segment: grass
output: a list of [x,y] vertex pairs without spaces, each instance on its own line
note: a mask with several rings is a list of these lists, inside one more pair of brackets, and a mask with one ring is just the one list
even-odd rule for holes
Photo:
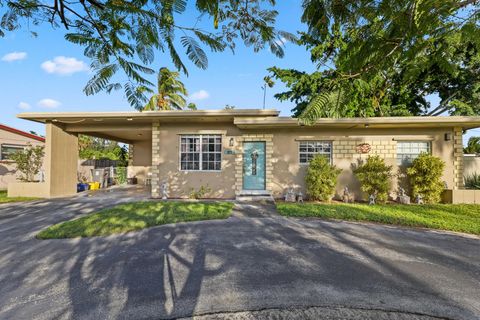
[[449,204],[427,205],[376,205],[372,206],[361,204],[307,204],[278,203],[277,208],[281,215],[292,217],[314,217],[330,219],[337,219],[355,221],[366,221],[380,223],[413,227],[419,227],[453,231],[480,235],[480,205],[453,205]]
[[227,219],[230,215],[234,204],[226,202],[151,202],[134,202],[115,206],[84,217],[54,225],[49,227],[38,234],[36,238],[43,239],[50,239],[103,236],[134,231],[154,226],[173,223],[217,219]]
[[17,202],[30,201],[37,200],[40,198],[26,197],[10,197],[12,198],[7,197],[7,191],[5,190],[0,190],[0,204],[5,203]]

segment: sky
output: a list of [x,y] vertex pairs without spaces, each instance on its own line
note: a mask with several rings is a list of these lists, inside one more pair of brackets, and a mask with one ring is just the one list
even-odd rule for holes
[[[87,97],[83,92],[83,88],[92,75],[89,69],[89,59],[84,57],[82,47],[70,43],[64,40],[64,31],[60,29],[52,29],[50,25],[44,25],[33,30],[39,34],[34,38],[27,29],[17,30],[0,39],[0,93],[1,103],[0,122],[19,129],[44,134],[44,125],[16,118],[19,112],[128,111],[133,109],[128,103],[122,90],[108,94],[102,93]],[[220,53],[207,52],[210,64],[207,70],[198,69],[183,56],[190,75],[180,77],[189,92],[189,101],[195,103],[199,109],[223,109],[227,104],[240,108],[263,108],[263,77],[268,74],[267,68],[274,66],[312,72],[315,68],[306,49],[290,43],[285,43],[285,57],[281,59],[274,56],[268,49],[255,53],[241,44],[237,45],[234,55],[230,50]],[[298,30],[305,30],[305,26],[301,23],[301,2],[296,0],[277,1],[278,18],[277,28],[294,33]],[[290,102],[280,102],[273,97],[274,93],[283,91],[284,87],[280,83],[276,83],[275,87],[267,91],[266,107],[280,110],[282,116],[289,116],[294,105]],[[157,53],[152,69],[166,66],[172,68],[169,55]],[[190,9],[180,21],[188,25],[197,15]],[[466,134],[464,141],[472,134],[480,135],[480,130]]]

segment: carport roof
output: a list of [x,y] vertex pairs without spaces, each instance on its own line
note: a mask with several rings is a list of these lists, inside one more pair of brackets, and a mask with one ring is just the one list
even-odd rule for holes
[[47,112],[21,113],[16,116],[19,118],[44,123],[49,121],[63,123],[78,123],[96,121],[120,122],[123,123],[127,120],[137,123],[150,123],[154,121],[167,122],[180,121],[190,122],[215,121],[219,120],[232,121],[236,117],[278,117],[279,111],[271,109],[264,110],[260,109],[233,109],[231,110],[183,110],[153,111],[145,111],[141,112],[137,111],[107,112]]

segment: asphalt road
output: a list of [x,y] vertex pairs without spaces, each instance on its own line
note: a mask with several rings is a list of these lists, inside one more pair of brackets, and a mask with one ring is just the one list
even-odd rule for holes
[[381,312],[385,319],[419,319],[427,316],[454,319],[480,319],[480,238],[420,230],[413,230],[376,225],[303,219],[285,219],[264,208],[240,207],[229,220],[161,226],[123,235],[85,239],[53,240],[36,240],[33,235],[48,225],[134,198],[119,193],[115,196],[111,194],[102,197],[62,199],[23,204],[0,205],[0,319],[155,319],[188,317],[194,314],[217,318],[235,312],[230,318],[249,319],[243,311],[273,309],[273,318],[280,319],[294,310],[335,310],[358,316],[361,310],[373,318]]

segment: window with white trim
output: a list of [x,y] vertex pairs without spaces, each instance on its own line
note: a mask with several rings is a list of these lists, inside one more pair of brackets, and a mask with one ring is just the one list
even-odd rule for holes
[[309,162],[314,156],[319,155],[325,156],[331,163],[332,147],[332,141],[301,141],[299,144],[299,160],[300,164],[308,164]]
[[2,144],[1,147],[0,156],[0,160],[11,160],[11,156],[16,152],[24,150],[25,147],[24,146],[16,145]]
[[222,139],[221,135],[182,135],[180,139],[180,169],[187,171],[221,171],[222,146]]
[[411,164],[414,159],[418,157],[422,153],[431,153],[431,143],[428,141],[397,141],[397,165],[407,165]]

